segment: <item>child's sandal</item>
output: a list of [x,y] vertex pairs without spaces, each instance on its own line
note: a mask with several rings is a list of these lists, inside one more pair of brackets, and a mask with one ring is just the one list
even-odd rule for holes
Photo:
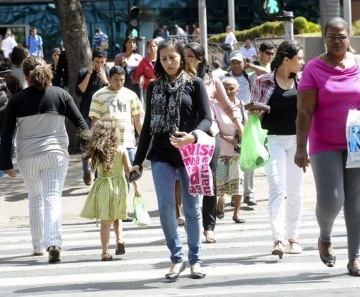
[[105,251],[102,255],[102,261],[109,261],[113,260],[113,259],[112,255],[106,252]]
[[115,252],[116,255],[121,255],[125,254],[125,243],[120,241],[118,241],[117,244]]

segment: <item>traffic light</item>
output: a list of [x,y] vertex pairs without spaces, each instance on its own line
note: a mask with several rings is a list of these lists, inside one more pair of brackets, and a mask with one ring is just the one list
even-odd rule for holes
[[130,14],[129,25],[128,29],[129,35],[131,35],[136,38],[138,38],[140,35],[140,14],[141,12],[139,7],[135,6],[133,6],[130,10]]
[[283,11],[285,5],[283,0],[265,0],[263,4],[263,7],[265,14],[271,17],[277,17],[281,15]]

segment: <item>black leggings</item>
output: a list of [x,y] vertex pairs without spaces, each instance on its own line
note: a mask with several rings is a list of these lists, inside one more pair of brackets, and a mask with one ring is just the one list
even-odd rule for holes
[[218,133],[215,137],[215,146],[214,153],[210,162],[210,167],[213,175],[214,195],[210,196],[204,195],[203,198],[202,213],[203,219],[203,225],[204,231],[213,231],[215,228],[216,220],[217,202],[216,179],[216,174],[217,164],[219,156],[220,150],[220,134]]

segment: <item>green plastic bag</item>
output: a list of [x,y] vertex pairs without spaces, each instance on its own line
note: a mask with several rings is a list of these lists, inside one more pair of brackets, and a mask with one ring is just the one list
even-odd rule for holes
[[151,221],[150,216],[146,209],[145,203],[142,197],[140,196],[135,194],[133,201],[134,214],[135,218],[135,223],[140,227],[146,227],[151,225]]
[[261,128],[260,120],[258,116],[250,114],[248,121],[244,128],[241,144],[240,166],[243,171],[250,171],[263,166],[269,161],[270,156],[269,151],[267,145],[267,130]]

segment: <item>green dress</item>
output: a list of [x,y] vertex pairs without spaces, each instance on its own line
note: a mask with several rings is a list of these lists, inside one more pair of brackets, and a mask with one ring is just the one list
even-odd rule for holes
[[107,220],[114,221],[117,219],[127,219],[127,203],[128,189],[123,166],[122,158],[126,148],[122,147],[119,147],[115,162],[110,172],[106,176],[104,173],[102,163],[97,168],[98,175],[89,192],[87,198],[80,216],[91,219]]

